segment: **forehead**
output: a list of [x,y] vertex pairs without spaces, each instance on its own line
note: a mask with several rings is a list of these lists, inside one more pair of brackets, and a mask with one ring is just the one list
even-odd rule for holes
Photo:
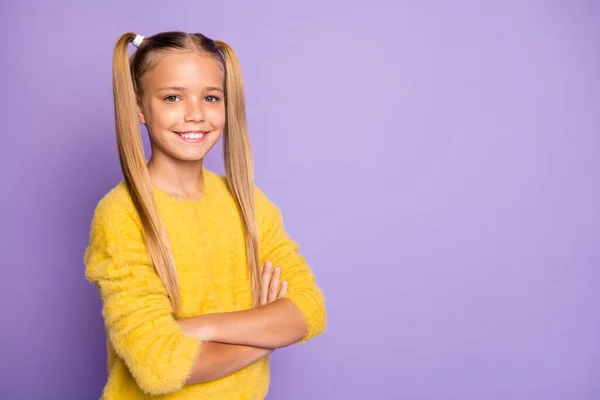
[[156,89],[160,87],[173,85],[180,86],[192,89],[210,86],[216,87],[223,86],[223,81],[224,75],[221,65],[214,57],[196,52],[170,52],[161,56],[155,66],[148,71],[143,78],[145,89]]

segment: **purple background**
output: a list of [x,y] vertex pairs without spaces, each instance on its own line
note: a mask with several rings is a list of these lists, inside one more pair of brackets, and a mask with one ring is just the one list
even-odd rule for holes
[[[283,211],[289,232],[301,245],[327,297],[329,324],[325,335],[305,345],[283,349],[274,355],[270,399],[506,399],[583,400],[600,398],[600,245],[600,1],[466,1],[208,2],[192,1],[30,2],[13,0],[0,5],[3,145],[0,149],[2,252],[0,356],[2,399],[97,399],[106,380],[104,336],[98,293],[84,278],[83,256],[93,209],[102,195],[120,180],[113,126],[111,67],[113,44],[126,30],[146,35],[166,30],[198,31],[230,43],[241,58],[246,84],[249,119],[258,183]],[[220,148],[210,154],[207,166],[222,172]]]

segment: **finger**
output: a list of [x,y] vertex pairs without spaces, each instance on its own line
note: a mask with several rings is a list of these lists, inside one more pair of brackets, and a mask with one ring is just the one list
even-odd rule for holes
[[277,299],[277,294],[279,290],[279,286],[280,268],[278,267],[274,267],[273,270],[271,281],[269,285],[269,287],[268,298],[267,303],[271,303]]
[[270,303],[276,300],[277,298],[277,294],[279,290],[279,286],[280,268],[276,267],[273,274],[269,287],[268,299],[267,302]]
[[265,302],[263,298],[264,297],[263,294],[264,293],[262,279],[263,281],[264,266],[262,266],[261,268],[260,266],[259,278],[260,290],[259,305],[261,306],[265,305]]
[[267,261],[262,271],[261,278],[261,292],[260,301],[261,305],[267,304],[269,284],[271,279],[271,262]]
[[287,281],[283,281],[281,284],[281,289],[279,293],[278,298],[281,298],[287,294],[287,291],[288,285]]

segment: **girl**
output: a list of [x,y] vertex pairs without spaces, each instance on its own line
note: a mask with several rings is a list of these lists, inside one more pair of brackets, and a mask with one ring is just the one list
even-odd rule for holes
[[[118,150],[124,179],[101,200],[96,208],[91,226],[90,241],[85,255],[86,277],[97,286],[101,296],[108,346],[108,379],[102,399],[144,399],[159,395],[164,399],[264,399],[269,383],[269,354],[275,349],[311,339],[324,331],[326,323],[324,299],[311,271],[285,230],[279,210],[253,183],[253,167],[247,131],[242,79],[237,57],[227,44],[212,40],[201,34],[165,32],[147,38],[131,33],[124,34],[117,42],[113,62],[113,86]],[[219,139],[223,133],[226,179],[203,167],[203,158]],[[139,123],[145,124],[149,133],[152,155],[145,163]],[[131,41],[138,48],[128,61],[128,45]]]

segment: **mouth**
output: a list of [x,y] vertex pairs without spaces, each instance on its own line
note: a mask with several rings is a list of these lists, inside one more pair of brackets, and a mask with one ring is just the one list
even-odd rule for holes
[[210,131],[192,131],[182,132],[172,131],[176,134],[184,141],[188,143],[198,143],[202,142],[209,132]]

